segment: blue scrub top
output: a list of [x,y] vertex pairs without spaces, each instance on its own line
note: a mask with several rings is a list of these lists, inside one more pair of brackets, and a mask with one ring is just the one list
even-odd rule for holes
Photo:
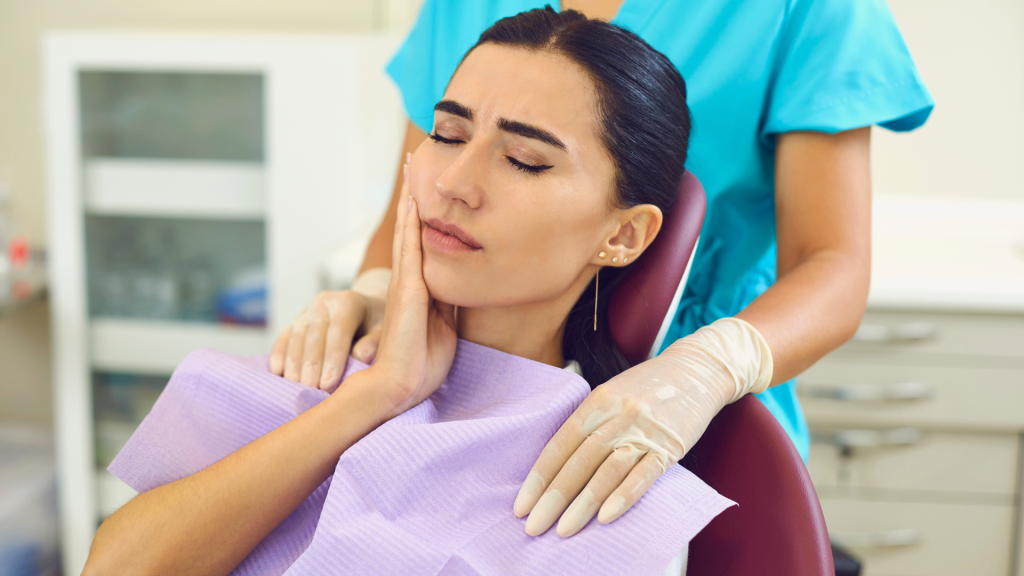
[[[895,131],[913,130],[924,123],[934,106],[884,0],[625,0],[612,22],[633,31],[671,60],[686,81],[693,124],[687,166],[703,183],[709,200],[701,240],[679,310],[666,340],[666,345],[720,318],[735,315],[775,281],[774,135],[799,130],[833,133],[877,124]],[[558,1],[532,0],[426,0],[413,30],[387,69],[402,93],[409,118],[427,133],[433,128],[433,109],[462,57],[486,28],[501,18]],[[792,380],[758,395],[787,431],[806,461],[809,450],[809,433]]]

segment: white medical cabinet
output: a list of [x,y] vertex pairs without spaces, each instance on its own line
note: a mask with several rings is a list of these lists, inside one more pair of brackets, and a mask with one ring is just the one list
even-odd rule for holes
[[864,562],[863,576],[1024,576],[1024,240],[1024,203],[957,200],[878,198],[874,207],[872,281],[868,310],[855,339],[824,358],[800,377],[798,391],[813,435],[809,467],[832,539]]
[[79,574],[98,523],[135,493],[104,470],[155,401],[177,363],[192,349],[209,346],[248,356],[268,353],[275,334],[311,300],[322,286],[320,265],[327,255],[379,219],[388,201],[404,126],[398,93],[382,71],[399,38],[379,35],[310,37],[199,34],[60,32],[44,38],[44,95],[48,187],[49,269],[54,337],[55,414],[62,552],[65,574]]

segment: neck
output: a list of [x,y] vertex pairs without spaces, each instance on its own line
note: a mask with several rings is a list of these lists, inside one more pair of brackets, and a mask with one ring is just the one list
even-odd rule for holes
[[532,360],[561,368],[565,366],[562,345],[567,316],[593,275],[586,273],[563,294],[551,300],[499,307],[467,308],[459,307],[457,315],[459,337],[468,341]]

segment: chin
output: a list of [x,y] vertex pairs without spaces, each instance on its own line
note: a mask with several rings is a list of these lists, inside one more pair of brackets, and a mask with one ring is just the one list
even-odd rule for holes
[[458,270],[451,266],[425,258],[423,269],[424,281],[431,297],[442,302],[461,307],[482,307],[487,305],[486,294],[487,290],[483,287],[484,283],[479,281],[479,274],[475,274],[470,271]]

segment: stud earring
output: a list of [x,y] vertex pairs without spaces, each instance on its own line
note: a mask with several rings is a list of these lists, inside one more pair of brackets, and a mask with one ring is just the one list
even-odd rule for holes
[[624,257],[623,260],[624,265],[626,262],[627,264],[628,259],[629,258]]
[[606,252],[602,251],[599,254],[599,258],[603,259],[607,256]]
[[617,263],[618,259],[617,257],[613,257],[612,260],[613,263]]
[[[598,304],[599,282],[599,278],[600,268],[599,268],[596,275],[595,280],[595,292],[594,315],[594,319],[593,330],[596,331],[597,329],[597,316]],[[604,252],[600,253],[604,255]]]

